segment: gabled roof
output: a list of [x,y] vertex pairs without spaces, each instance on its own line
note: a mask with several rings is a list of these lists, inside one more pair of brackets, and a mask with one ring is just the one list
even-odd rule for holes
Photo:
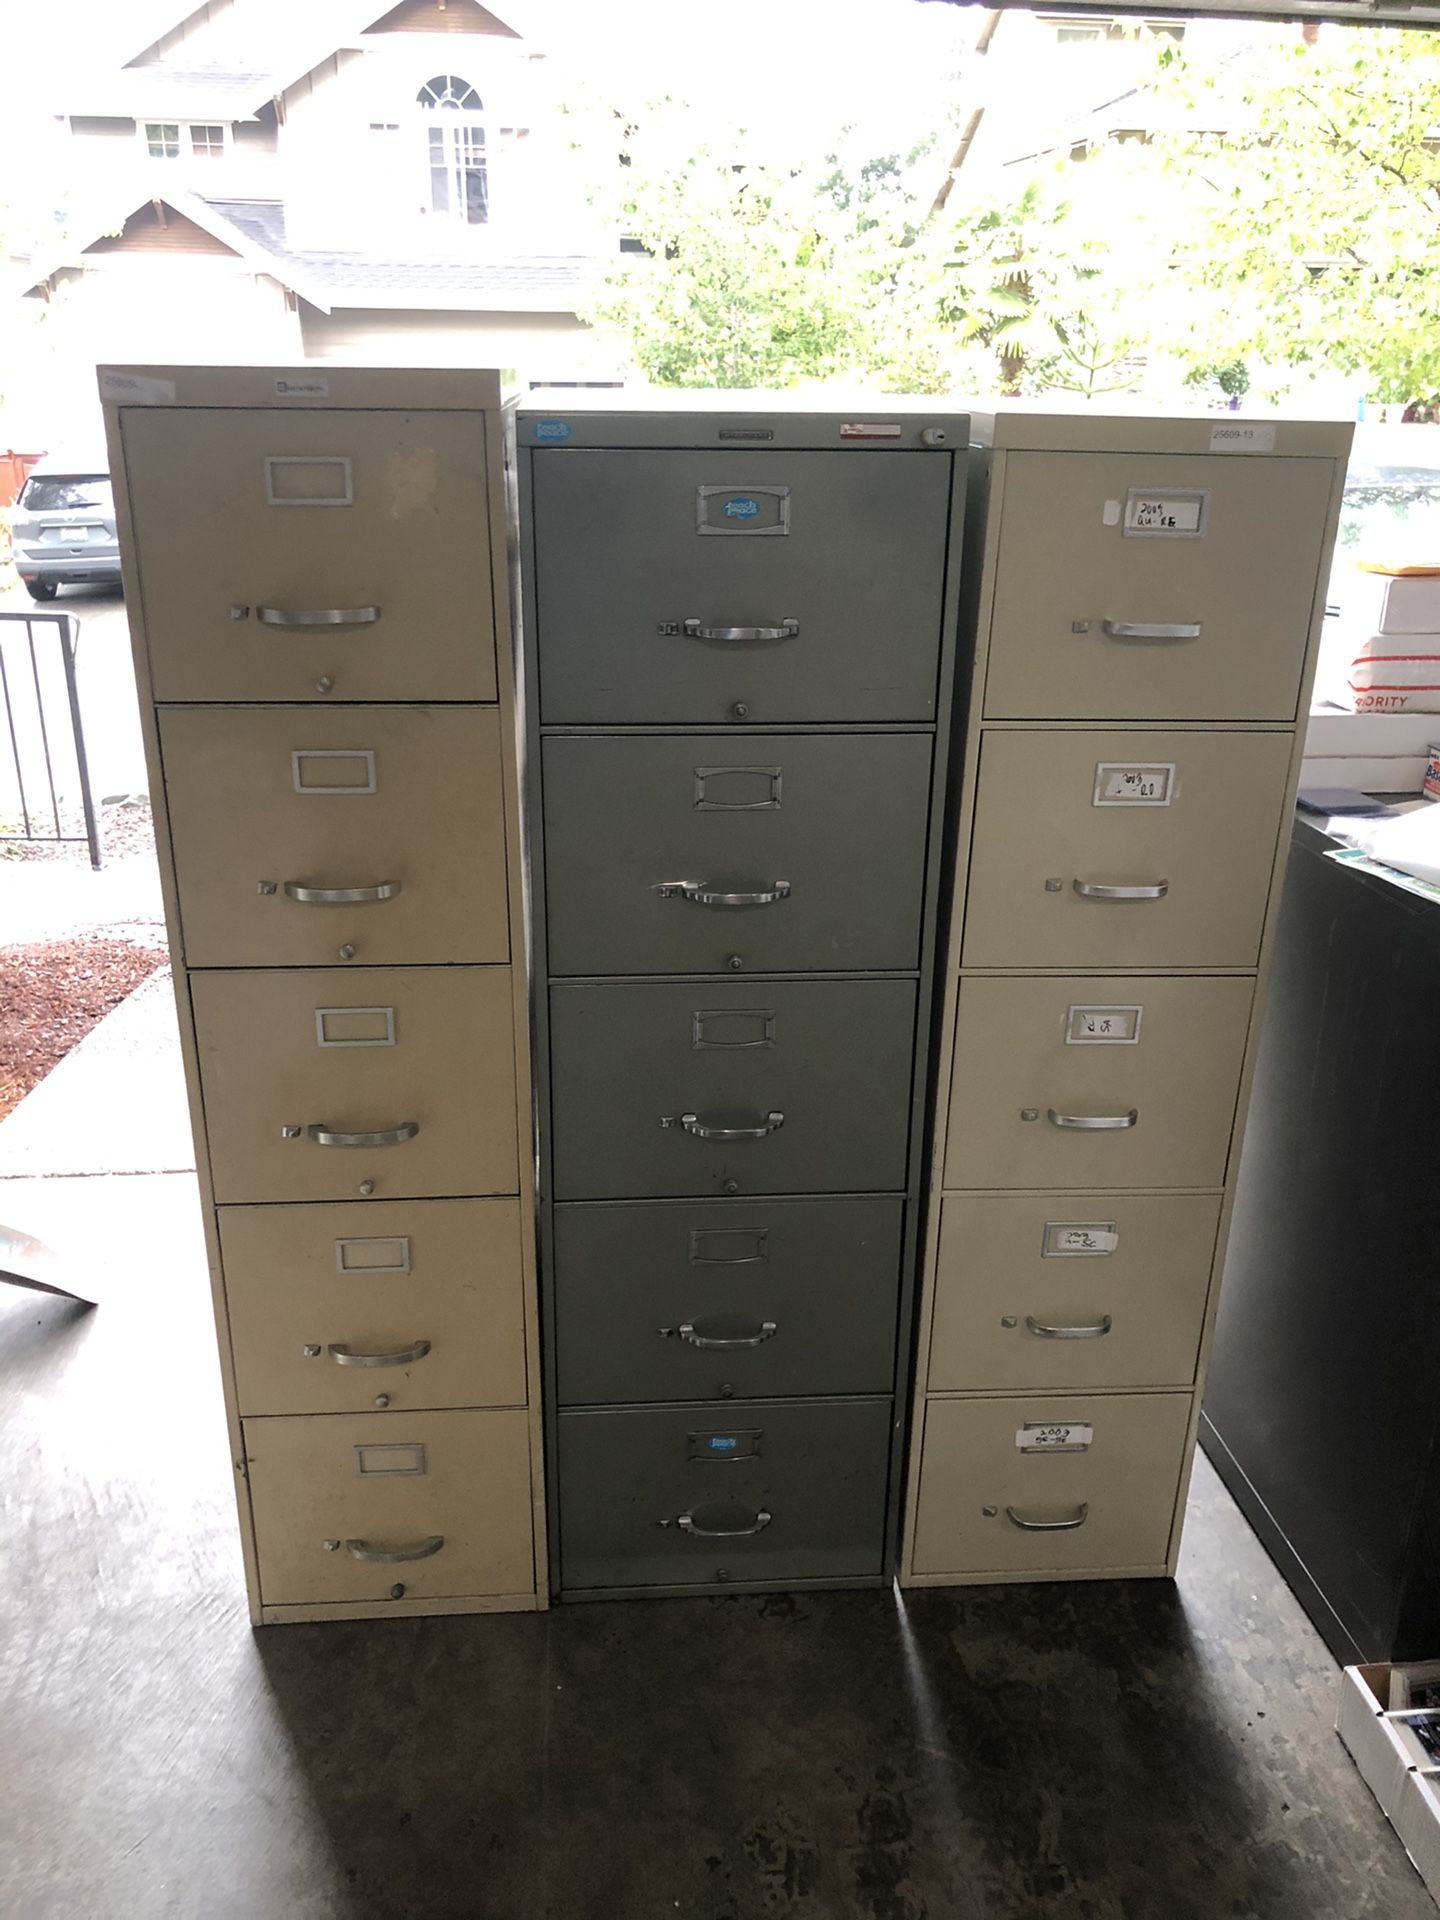
[[127,223],[158,205],[197,227],[247,263],[255,272],[262,272],[286,285],[326,312],[331,304],[322,283],[309,277],[300,262],[282,262],[251,234],[227,218],[223,211],[190,192],[168,191],[162,196],[133,203],[121,203],[93,212],[87,221],[73,223],[70,241],[56,247],[46,256],[36,256],[22,271],[18,293],[33,294],[52,274],[79,264],[87,253],[115,252],[114,244],[105,244],[112,236],[123,235]]
[[[64,101],[54,109],[73,116],[226,121],[254,118],[266,104],[305,77],[340,48],[362,47],[368,39],[395,32],[435,32],[517,41],[523,36],[505,20],[474,0],[403,0],[387,8],[375,0],[325,0],[300,0],[291,13],[298,30],[270,45],[243,46],[218,34],[215,55],[204,57],[205,40],[199,40],[200,56],[187,51],[183,64],[161,60],[110,71],[94,71],[66,77]],[[179,26],[189,11],[175,11],[169,24]],[[433,21],[447,17],[461,24],[436,28]]]

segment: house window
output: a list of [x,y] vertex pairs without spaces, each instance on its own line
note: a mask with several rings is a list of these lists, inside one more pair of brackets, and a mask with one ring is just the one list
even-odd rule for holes
[[484,224],[488,220],[489,198],[483,103],[474,88],[461,77],[447,74],[434,77],[417,93],[417,103],[424,113],[430,208],[435,214],[470,225]]
[[218,159],[223,157],[226,149],[227,127],[220,123],[191,123],[152,122],[143,124],[148,157],[161,160],[178,160],[184,152],[197,159]]

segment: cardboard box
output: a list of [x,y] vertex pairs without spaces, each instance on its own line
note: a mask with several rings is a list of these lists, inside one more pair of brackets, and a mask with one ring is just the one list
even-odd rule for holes
[[1440,1770],[1415,1768],[1396,1733],[1388,1709],[1391,1668],[1389,1663],[1347,1667],[1343,1672],[1337,1730],[1363,1777],[1396,1831],[1432,1896],[1440,1903]]
[[1440,575],[1394,575],[1370,572],[1357,567],[1342,589],[1346,620],[1374,635],[1433,635],[1440,631]]

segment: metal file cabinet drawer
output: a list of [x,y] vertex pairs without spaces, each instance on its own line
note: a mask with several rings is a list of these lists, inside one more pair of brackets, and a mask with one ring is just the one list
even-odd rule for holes
[[562,1206],[555,1213],[556,1352],[561,1405],[889,1392],[892,1386],[899,1288],[903,1203],[898,1197],[748,1202],[721,1200],[665,1205]]
[[831,451],[538,450],[533,458],[541,719],[546,723],[829,723],[934,719],[936,704],[951,478],[949,458],[839,449]]
[[1099,1194],[951,1195],[942,1203],[928,1373],[930,1391],[1088,1389],[1180,1385],[1194,1379],[1222,1201],[1218,1195]]
[[1167,1559],[1191,1409],[1189,1393],[1084,1397],[1047,1396],[928,1402],[925,1409],[913,1566],[917,1574],[1043,1576],[1085,1570],[1161,1571]]
[[553,984],[550,995],[554,1188],[559,1200],[693,1195],[891,1191],[905,1186],[916,987],[910,981],[766,981],[741,982]]
[[372,1411],[379,1400],[394,1409],[524,1405],[527,1391],[519,1207],[514,1199],[350,1202],[336,1205],[223,1207],[218,1217],[240,1412],[247,1415]]
[[156,700],[495,700],[497,692],[483,414],[433,412],[132,407],[121,415],[135,538],[144,558],[140,592]]
[[560,1562],[562,1587],[571,1591],[619,1587],[876,1577],[881,1573],[891,1413],[888,1399],[810,1403],[709,1403],[681,1409],[640,1408],[559,1415]]
[[529,1444],[526,1413],[519,1409],[311,1416],[244,1421],[244,1443],[255,1524],[261,1598],[266,1607],[407,1598],[413,1600],[533,1592],[534,1572]]
[[923,735],[718,737],[673,738],[549,737],[543,746],[549,963],[552,974],[722,972],[738,957],[747,971],[902,970],[917,965],[930,793],[931,740]]
[[377,1199],[517,1192],[518,1168],[512,985],[509,968],[388,969],[216,972],[191,975],[190,985],[214,1190],[218,1202],[354,1199],[369,1182]]
[[505,962],[509,952],[500,726],[496,708],[378,707],[337,709],[197,706],[162,709],[158,715],[186,956],[191,967],[336,964],[346,958],[373,963]]
[[990,732],[984,736],[967,890],[963,961],[974,967],[1134,966],[1249,967],[1256,963],[1286,796],[1292,740],[1289,734]]
[[1318,563],[1326,528],[1333,463],[1324,458],[1034,451],[1008,454],[984,702],[988,718],[1293,720],[1312,617]]
[[1239,977],[1061,977],[1049,978],[966,978],[960,983],[944,1183],[947,1188],[1211,1187],[1224,1181],[1254,987],[1253,980]]

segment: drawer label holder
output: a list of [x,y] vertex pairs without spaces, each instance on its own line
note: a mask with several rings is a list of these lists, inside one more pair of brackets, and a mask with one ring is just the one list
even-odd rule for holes
[[1046,1222],[1043,1229],[1042,1258],[1106,1257],[1116,1251],[1119,1239],[1116,1223],[1111,1221],[1097,1223],[1067,1222]]
[[1065,1045],[1138,1045],[1140,1040],[1143,1005],[1072,1005],[1067,1011]]
[[1176,763],[1097,763],[1092,802],[1095,807],[1161,807],[1170,805],[1175,784]]
[[1094,1424],[1074,1422],[1050,1422],[1030,1421],[1024,1423],[1016,1432],[1015,1444],[1018,1450],[1028,1453],[1079,1453],[1088,1450],[1094,1439]]

